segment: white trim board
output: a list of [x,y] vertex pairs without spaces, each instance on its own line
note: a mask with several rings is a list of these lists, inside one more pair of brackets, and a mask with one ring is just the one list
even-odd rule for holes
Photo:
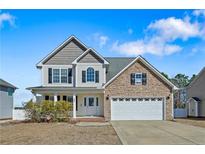
[[108,64],[110,63],[106,60],[104,60],[106,59],[102,57],[104,56],[101,56],[98,52],[91,48],[88,49],[74,60],[72,63],[73,64],[77,64],[78,63],[78,59],[79,60],[85,55],[90,52],[92,52],[102,60],[103,60],[104,64]]

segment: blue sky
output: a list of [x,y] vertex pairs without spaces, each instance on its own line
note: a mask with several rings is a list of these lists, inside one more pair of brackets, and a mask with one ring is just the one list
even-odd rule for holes
[[199,72],[205,65],[205,10],[0,10],[0,17],[0,77],[14,84],[19,88],[15,94],[15,104],[18,105],[31,98],[31,93],[24,88],[31,86],[39,86],[41,81],[40,71],[36,69],[35,65],[39,61],[61,43],[68,37],[73,34],[88,46],[94,48],[103,56],[121,56],[132,57],[140,54],[144,57],[159,70],[165,72],[171,77],[179,73],[184,73],[190,76]]

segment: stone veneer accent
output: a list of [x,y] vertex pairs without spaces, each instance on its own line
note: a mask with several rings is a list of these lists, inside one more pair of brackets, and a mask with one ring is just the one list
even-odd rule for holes
[[[133,64],[121,74],[113,81],[108,85],[106,86],[104,96],[104,116],[106,121],[109,121],[111,118],[111,97],[116,97],[120,96],[127,97],[133,96],[134,97],[165,97],[169,96],[169,98],[166,102],[166,117],[165,115],[166,120],[171,120],[173,119],[172,114],[172,93],[172,87],[171,87],[165,82],[156,75],[153,71],[148,68],[139,60],[138,60]],[[131,85],[130,80],[130,73],[140,72],[147,73],[147,84],[145,85]],[[109,94],[109,100],[105,99]]]

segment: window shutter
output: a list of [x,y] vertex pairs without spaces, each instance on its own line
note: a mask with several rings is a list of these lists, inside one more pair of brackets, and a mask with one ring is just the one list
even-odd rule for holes
[[131,73],[130,78],[131,85],[135,85],[135,73]]
[[84,106],[87,106],[86,101],[86,97],[84,97]]
[[78,111],[78,96],[76,96],[76,111]]
[[52,83],[52,68],[48,68],[48,83]]
[[72,83],[72,68],[68,68],[68,83]]
[[146,85],[147,83],[147,74],[146,73],[142,73],[142,85]]
[[82,71],[82,82],[85,83],[86,81],[86,71]]
[[98,97],[96,97],[96,106],[99,106],[98,99]]
[[99,71],[95,71],[95,82],[98,83],[99,83]]

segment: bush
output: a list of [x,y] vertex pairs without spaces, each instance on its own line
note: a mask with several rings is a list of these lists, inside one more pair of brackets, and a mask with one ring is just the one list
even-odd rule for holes
[[51,122],[49,121],[58,122],[64,122],[69,120],[70,115],[70,111],[72,111],[72,105],[70,102],[62,101],[56,101],[58,102],[44,100],[38,103],[35,103],[31,101],[30,101],[24,105],[25,109],[26,117],[30,119],[34,122]]

